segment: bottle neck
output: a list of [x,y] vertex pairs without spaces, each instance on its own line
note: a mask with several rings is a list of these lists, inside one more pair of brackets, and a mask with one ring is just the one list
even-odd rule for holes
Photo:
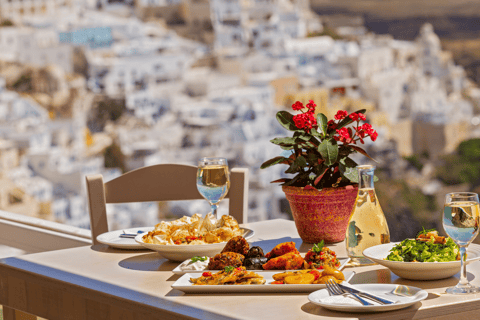
[[374,189],[374,173],[375,167],[371,166],[367,168],[358,167],[359,177],[359,189]]

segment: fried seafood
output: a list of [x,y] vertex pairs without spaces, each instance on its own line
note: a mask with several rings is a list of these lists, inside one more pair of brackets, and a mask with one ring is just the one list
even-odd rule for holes
[[145,243],[168,245],[190,245],[216,243],[227,241],[236,236],[240,236],[242,232],[236,220],[230,216],[222,216],[219,221],[210,213],[204,218],[199,214],[195,214],[190,217],[185,216],[179,219],[172,221],[163,221],[155,226],[154,230],[147,233],[142,238]]
[[299,253],[292,251],[278,257],[270,259],[267,263],[263,264],[263,269],[268,270],[294,270],[302,268],[304,264],[304,260]]
[[270,260],[270,259],[281,256],[287,253],[292,252],[299,254],[299,252],[296,248],[294,242],[285,242],[279,244],[273,248],[270,252],[265,255],[266,258]]
[[238,253],[244,256],[248,253],[249,249],[249,245],[247,241],[241,236],[237,236],[232,238],[227,242],[227,243],[224,248],[221,252],[233,252]]
[[239,267],[243,265],[244,260],[244,256],[238,253],[232,252],[223,252],[216,255],[212,258],[209,260],[208,267],[206,267],[210,270],[222,270],[226,267],[232,266],[233,267]]
[[214,274],[210,272],[204,272],[201,277],[197,278],[191,278],[190,281],[195,285],[246,285],[261,284],[265,284],[266,281],[263,276],[253,272],[254,271],[247,271],[244,267],[230,268],[227,267],[223,270]]

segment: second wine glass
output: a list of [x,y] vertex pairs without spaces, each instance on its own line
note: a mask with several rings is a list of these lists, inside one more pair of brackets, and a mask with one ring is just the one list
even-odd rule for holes
[[446,195],[443,217],[443,226],[446,232],[459,247],[461,256],[461,267],[459,283],[455,287],[451,287],[446,290],[447,293],[456,294],[476,293],[480,292],[480,288],[469,283],[466,271],[466,251],[467,247],[477,236],[479,231],[478,227],[480,218],[479,201],[477,194],[468,192],[458,192],[456,193],[450,193]]
[[229,173],[227,159],[225,158],[201,158],[198,164],[197,176],[196,180],[197,188],[200,193],[209,203],[212,209],[212,213],[218,220],[219,218],[217,211],[219,202],[225,197],[228,191],[230,183]]

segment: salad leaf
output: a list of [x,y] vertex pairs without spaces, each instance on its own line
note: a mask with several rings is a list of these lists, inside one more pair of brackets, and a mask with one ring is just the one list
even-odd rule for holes
[[316,244],[313,245],[312,250],[312,251],[317,253],[321,252],[324,246],[324,241],[323,239],[320,243]]
[[229,273],[234,270],[234,267],[232,266],[226,266],[224,269],[225,272],[228,273]]
[[448,237],[445,244],[434,243],[431,241],[424,242],[411,239],[404,240],[392,248],[389,255],[384,259],[392,261],[415,262],[439,262],[456,261],[459,254],[459,248],[451,238]]
[[429,232],[433,232],[437,230],[433,228],[434,229],[428,229],[426,230],[422,225],[422,229],[424,229],[418,233],[416,237],[418,237],[423,234],[425,235],[429,233]]
[[202,262],[207,260],[209,258],[206,256],[195,256],[191,258],[191,262],[193,262],[193,263],[198,261],[202,261]]

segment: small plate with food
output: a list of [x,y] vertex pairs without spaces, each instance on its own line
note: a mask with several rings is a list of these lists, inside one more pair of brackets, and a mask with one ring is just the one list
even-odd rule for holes
[[[371,247],[363,251],[363,255],[367,258],[390,269],[396,275],[403,278],[413,280],[434,280],[448,278],[460,272],[460,261],[459,248],[451,238],[439,236],[437,231],[433,230],[424,230],[418,234],[415,239],[406,239],[401,242],[384,244]],[[474,244],[470,244],[467,250],[467,263],[480,259],[480,245]]]
[[172,221],[164,221],[156,225],[154,229],[146,234],[140,234],[135,237],[135,241],[146,248],[156,251],[165,258],[174,261],[182,261],[197,256],[213,256],[218,253],[224,248],[227,241],[234,237],[241,236],[247,239],[253,237],[255,231],[248,229],[239,227],[238,223],[233,217],[224,215],[218,220],[210,213],[204,218],[199,214],[195,214],[190,217],[185,217]]
[[325,283],[329,278],[339,283],[350,280],[354,275],[354,271],[349,271],[343,272],[336,269],[328,267],[322,270],[313,269],[309,270],[300,270],[283,272],[279,271],[267,271],[259,272],[251,270],[246,270],[245,267],[227,267],[223,270],[219,271],[206,271],[202,273],[188,273],[179,278],[172,286],[172,288],[188,293],[210,293],[214,292],[225,293],[264,293],[268,292],[275,293],[309,293],[326,287]]
[[239,267],[243,266],[248,270],[253,270],[262,272],[272,270],[294,270],[317,269],[323,269],[325,265],[341,270],[350,259],[348,258],[337,258],[335,252],[329,248],[324,246],[323,243],[315,244],[303,257],[296,248],[294,242],[284,242],[277,245],[269,252],[265,254],[262,248],[258,246],[250,247],[249,243],[242,237],[235,237],[228,241],[222,251],[214,256],[196,256],[183,262],[172,271],[174,274],[197,273],[201,273],[205,271],[214,271],[222,270],[228,266]]

